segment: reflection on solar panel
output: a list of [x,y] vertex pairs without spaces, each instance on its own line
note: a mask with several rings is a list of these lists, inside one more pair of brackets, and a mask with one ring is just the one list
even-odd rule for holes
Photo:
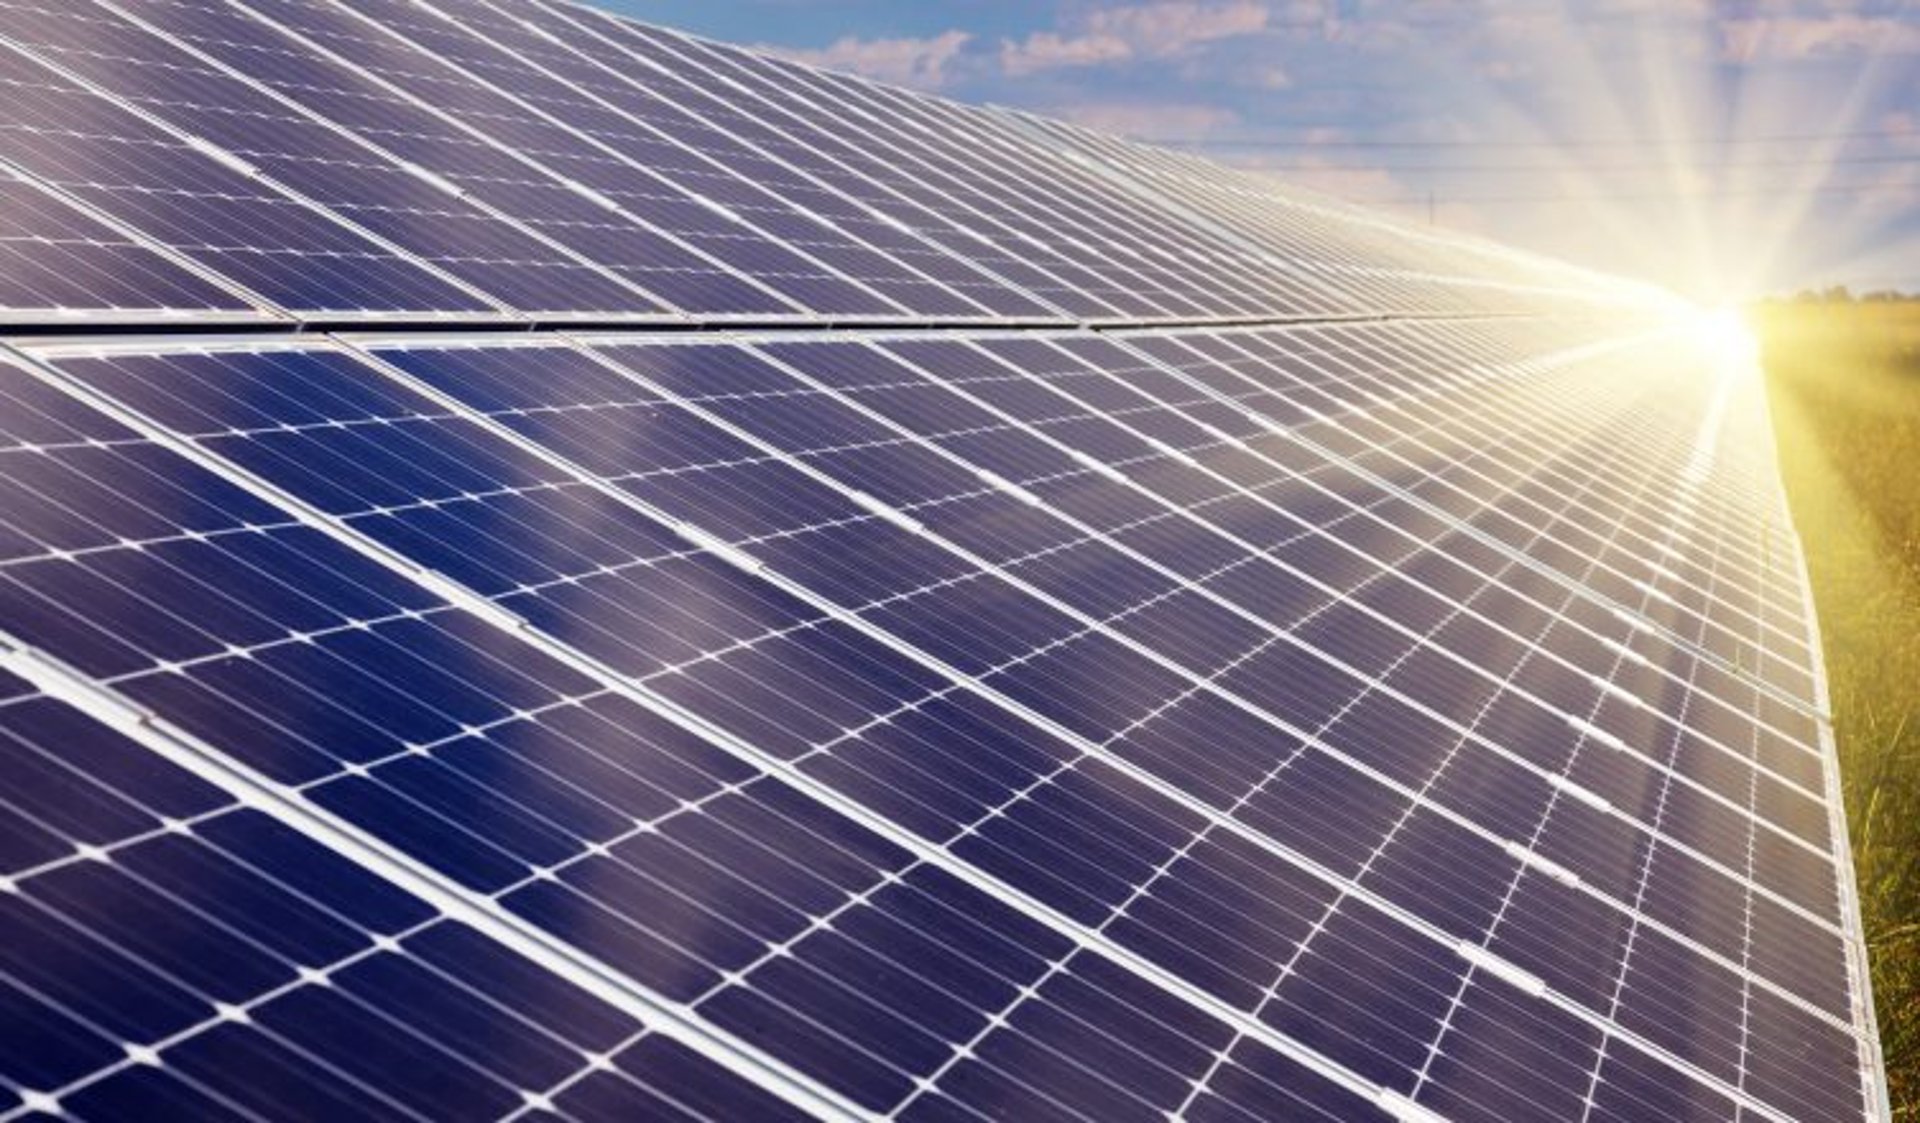
[[1680,328],[1661,293],[1281,190],[1189,157],[833,75],[543,0],[0,1],[0,582],[0,1118],[1119,1119],[1868,1119],[1885,1111],[1813,625],[1758,382]]

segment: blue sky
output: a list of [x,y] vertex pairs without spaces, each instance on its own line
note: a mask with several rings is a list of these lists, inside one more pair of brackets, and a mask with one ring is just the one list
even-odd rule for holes
[[1137,136],[1172,141],[1241,166],[1621,272],[1647,276],[1703,296],[1829,283],[1920,289],[1920,4],[1910,0],[1405,0],[1029,0],[623,0],[613,6],[640,18],[974,101],[1014,105]]

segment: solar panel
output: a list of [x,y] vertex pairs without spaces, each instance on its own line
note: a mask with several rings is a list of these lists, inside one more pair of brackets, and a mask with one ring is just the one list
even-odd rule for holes
[[[759,318],[896,320],[1253,318],[1378,312],[1388,276],[1408,272],[1393,238],[1352,217],[1297,213],[1288,229],[1343,246],[1348,259],[1380,259],[1331,283],[1293,241],[1180,200],[1174,208],[1084,157],[1068,157],[1018,119],[873,86],[577,10],[533,4],[315,4],[290,1],[239,6],[147,2],[46,8],[19,1],[0,8],[15,89],[33,91],[53,127],[13,136],[23,168],[216,271],[261,303],[302,318],[375,313],[439,318],[508,313],[535,319]],[[1463,308],[1467,279],[1561,298],[1594,285],[1539,266],[1524,272],[1451,243],[1452,279],[1424,279],[1422,308]],[[123,154],[110,179],[70,179],[46,144],[84,119],[100,155]]]
[[1707,354],[1649,289],[1277,190],[1195,160],[1015,114],[964,107],[570,7],[511,1],[0,8],[12,102],[0,126],[15,208],[0,292],[15,333],[0,352],[0,874],[3,1116],[1082,1119],[1861,1119],[1885,1111],[1812,615],[1773,463],[1761,386]]
[[0,680],[9,784],[4,810],[10,875],[5,956],[11,1111],[57,1110],[78,1117],[151,1117],[162,1110],[202,1119],[335,1111],[360,1117],[505,1114],[530,1106],[670,1114],[676,1108],[802,1119],[804,1112],[738,1078],[691,1046],[373,872],[303,831],[77,708],[9,674]]
[[0,320],[28,325],[74,319],[93,309],[107,310],[115,319],[165,321],[190,313],[203,322],[241,321],[265,318],[244,300],[182,263],[158,253],[49,189],[8,173],[0,182],[0,242],[6,266],[0,273]]

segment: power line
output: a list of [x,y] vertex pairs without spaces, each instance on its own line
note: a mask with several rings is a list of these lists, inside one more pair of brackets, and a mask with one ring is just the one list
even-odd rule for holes
[[1262,148],[1306,150],[1353,149],[1459,150],[1524,149],[1655,148],[1671,146],[1703,148],[1776,143],[1906,139],[1916,134],[1897,130],[1789,133],[1698,137],[1651,137],[1610,139],[1580,138],[1556,140],[1323,140],[1310,138],[1181,136],[1135,137],[1139,142],[1177,148]]
[[[1598,192],[1591,195],[1569,194],[1526,194],[1437,196],[1438,205],[1502,203],[1500,204],[1573,203],[1589,207],[1599,203],[1709,199],[1809,197],[1831,195],[1865,194],[1888,189],[1908,188],[1920,190],[1920,183],[1904,180],[1885,180],[1800,190],[1788,188],[1772,188],[1745,190],[1714,190],[1635,193]],[[1412,206],[1426,205],[1427,195],[1384,198],[1356,199],[1356,203],[1375,205]]]
[[[1388,172],[1418,174],[1604,173],[1675,170],[1674,163],[1644,161],[1605,163],[1441,164],[1367,163],[1317,164],[1304,163],[1264,164],[1251,170],[1274,172]],[[1800,167],[1816,162],[1823,167],[1855,165],[1893,165],[1920,164],[1920,153],[1895,155],[1844,157],[1813,161],[1803,157],[1796,158],[1703,162],[1684,166],[1689,170],[1707,172],[1741,169]]]

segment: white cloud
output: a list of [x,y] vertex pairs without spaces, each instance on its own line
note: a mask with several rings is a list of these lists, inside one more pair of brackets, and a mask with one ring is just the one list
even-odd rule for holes
[[1036,32],[1019,42],[1003,41],[1000,53],[1001,69],[1010,77],[1021,77],[1048,70],[1095,65],[1134,58],[1133,45],[1116,36],[1101,34],[1071,35],[1065,36],[1052,32]]
[[1090,30],[1097,34],[1111,34],[1161,56],[1180,53],[1197,44],[1256,32],[1267,25],[1267,5],[1249,0],[1228,0],[1222,3],[1202,3],[1191,0],[1163,0],[1154,3],[1097,10],[1084,17]]
[[949,81],[951,64],[973,38],[971,33],[955,29],[927,38],[842,38],[823,48],[805,49],[765,46],[758,48],[774,54],[829,69],[854,72],[882,81],[925,89],[937,89]]
[[1842,14],[1818,17],[1736,18],[1721,21],[1721,58],[1735,63],[1865,55],[1920,54],[1920,26],[1909,20]]
[[1063,32],[1036,32],[1019,41],[1002,40],[1000,55],[1001,65],[1007,75],[1017,77],[1053,69],[1088,66],[1139,59],[1163,59],[1183,56],[1208,43],[1256,33],[1268,27],[1269,7],[1257,0],[1157,0],[1153,2],[1087,11],[1073,18]]

